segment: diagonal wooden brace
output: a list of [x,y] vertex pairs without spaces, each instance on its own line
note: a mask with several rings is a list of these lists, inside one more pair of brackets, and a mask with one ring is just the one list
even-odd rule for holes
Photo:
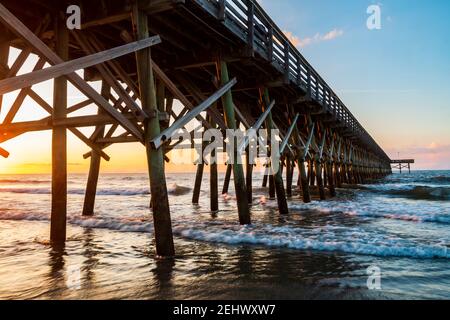
[[[34,48],[38,52],[40,56],[44,58],[51,64],[55,65],[64,63],[64,60],[62,59],[54,52],[40,39],[31,31],[5,7],[0,2],[0,21],[6,26]],[[135,126],[131,121],[127,119],[111,105],[94,89],[77,74],[75,73],[67,74],[66,76],[71,83],[84,94],[91,99],[107,113],[117,121],[128,131],[142,142],[144,141],[143,131]]]
[[75,71],[99,64],[136,51],[152,46],[161,42],[159,35],[149,38],[93,54],[73,60],[60,63],[44,69],[38,70],[22,75],[5,79],[0,81],[0,95],[2,95],[16,90],[21,89],[55,78],[73,73]]
[[9,152],[4,149],[0,147],[0,156],[5,157],[3,158],[8,158],[10,154],[9,153]]
[[214,94],[199,105],[191,110],[184,116],[177,120],[174,124],[152,140],[151,144],[154,149],[158,149],[163,145],[165,141],[170,140],[172,134],[185,125],[191,121],[196,118],[196,116],[207,109],[214,103],[219,99],[233,87],[237,82],[236,78],[234,78],[217,91]]

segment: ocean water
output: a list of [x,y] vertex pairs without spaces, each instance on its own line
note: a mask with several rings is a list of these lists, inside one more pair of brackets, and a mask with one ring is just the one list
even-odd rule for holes
[[[255,177],[254,203],[252,209],[252,226],[241,227],[238,223],[234,193],[220,197],[220,211],[214,214],[209,211],[208,183],[205,176],[200,205],[191,205],[194,174],[171,174],[167,176],[177,256],[172,260],[157,260],[154,255],[153,227],[149,204],[148,177],[144,174],[105,174],[100,176],[95,218],[81,218],[86,175],[69,176],[68,240],[64,248],[49,246],[50,177],[45,175],[0,175],[0,299],[450,299],[450,171],[418,171],[410,174],[395,174],[369,185],[338,188],[338,197],[324,202],[315,201],[304,205],[296,193],[289,201],[291,215],[283,217],[276,212],[276,202],[267,199],[267,189],[260,188],[262,176]],[[367,285],[369,266],[381,271],[381,288],[370,290]]]

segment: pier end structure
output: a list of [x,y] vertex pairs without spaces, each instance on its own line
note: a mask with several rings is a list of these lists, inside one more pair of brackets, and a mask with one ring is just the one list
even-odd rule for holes
[[402,160],[392,160],[391,163],[393,169],[398,169],[400,174],[402,174],[403,169],[407,169],[409,174],[411,173],[411,165],[415,163],[415,160],[413,159],[404,159]]

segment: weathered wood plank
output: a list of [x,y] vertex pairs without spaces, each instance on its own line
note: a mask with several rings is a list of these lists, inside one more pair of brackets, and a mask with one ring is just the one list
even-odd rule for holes
[[73,73],[75,71],[99,64],[122,56],[160,43],[161,41],[159,36],[155,36],[118,47],[93,54],[84,57],[69,61],[63,62],[47,68],[11,78],[0,80],[0,95],[20,89],[24,88],[55,78]]

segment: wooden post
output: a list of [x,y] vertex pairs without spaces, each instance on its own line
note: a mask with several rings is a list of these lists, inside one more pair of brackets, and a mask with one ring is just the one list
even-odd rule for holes
[[201,189],[201,185],[203,177],[204,167],[205,166],[203,162],[197,164],[196,178],[195,179],[193,195],[192,202],[194,204],[199,204],[199,198]]
[[320,199],[322,200],[326,200],[325,194],[323,181],[322,174],[322,164],[321,159],[317,158],[315,161],[315,171],[317,180],[317,184],[319,191]]
[[307,174],[307,181],[310,186],[310,182],[312,178],[311,177],[312,173],[312,169],[310,165],[310,159],[307,159],[306,161],[306,165],[308,169]]
[[268,170],[268,165],[265,165],[264,168],[264,174],[262,183],[262,187],[265,188],[267,187],[269,171]]
[[[98,182],[100,166],[101,162],[101,155],[97,152],[95,150],[91,150],[90,166],[87,185],[85,195],[83,210],[82,215],[85,216],[90,216],[94,215],[94,211],[96,194]],[[108,101],[110,93],[110,88],[108,84],[103,80],[101,91],[102,96]],[[105,129],[105,126],[99,126],[98,137],[103,137]],[[98,114],[104,114],[103,110],[99,108]]]
[[[63,244],[66,239],[67,200],[67,134],[65,126],[54,126],[52,133],[52,198],[50,239],[53,244]],[[67,117],[67,80],[63,77],[54,79],[53,98],[53,121],[63,119]],[[56,53],[62,60],[68,60],[69,48],[69,33],[64,23],[61,19],[57,19],[55,26],[55,47]]]
[[[237,148],[238,148],[236,141],[235,140],[233,154],[234,152],[234,163],[232,163],[233,172],[236,196],[238,208],[239,220],[242,225],[250,224],[251,221],[244,175],[242,164],[238,160]],[[236,130],[237,126],[234,109],[233,99],[231,89],[222,97],[223,109],[224,107],[225,120],[227,127],[232,130]],[[222,85],[229,83],[229,77],[227,63],[223,61],[220,61],[220,76]]]
[[251,158],[250,157],[250,151],[249,147],[247,147],[246,166],[246,179],[247,195],[248,201],[250,205],[253,203],[253,195],[252,191],[253,181],[253,163]]
[[341,179],[343,183],[347,184],[349,183],[348,174],[349,153],[349,150],[346,142],[344,142],[344,149],[343,156],[343,160],[341,163]]
[[292,163],[292,162],[289,156],[287,156],[286,159],[286,194],[288,198],[292,198],[292,189],[293,179],[294,169]]
[[300,172],[301,185],[302,189],[302,194],[303,202],[305,203],[309,203],[311,202],[311,198],[308,180],[306,172],[305,163],[304,159],[299,159],[298,163]]
[[335,143],[335,135],[330,129],[329,132],[329,146],[328,155],[325,161],[326,171],[327,183],[330,196],[331,197],[335,197],[336,195],[335,184],[335,177],[333,172],[334,166]]
[[[268,173],[270,174],[268,175],[269,191],[269,197],[272,201],[273,200],[276,198],[275,191],[275,183],[273,174]],[[271,170],[271,168],[268,169]]]
[[229,190],[229,185],[231,177],[232,170],[232,166],[231,164],[227,164],[226,173],[225,172],[224,183],[222,193],[223,194],[227,194]]
[[316,184],[316,172],[315,163],[314,159],[310,159],[309,163],[310,181],[310,186],[314,187]]
[[[210,208],[212,212],[216,212],[219,210],[218,197],[218,169],[217,160],[212,161],[212,159],[216,157],[216,151],[215,149],[211,151],[210,172]],[[212,119],[210,121],[212,129],[216,127],[215,123]]]
[[[3,41],[3,39],[2,38],[0,45],[0,80],[6,77],[6,67],[8,66],[9,51],[10,49],[9,42]],[[3,95],[0,95],[0,114],[1,114],[3,98]],[[2,70],[3,72],[4,70],[5,74],[3,74]]]
[[327,163],[328,183],[330,197],[334,197],[336,196],[336,192],[334,179],[333,168],[334,167],[332,158],[331,157]]
[[[289,212],[284,185],[282,177],[282,165],[280,161],[279,165],[279,169],[275,172],[273,172],[273,163],[271,163],[270,173],[272,177],[269,177],[269,190],[271,181],[276,194],[277,202],[280,214],[284,215],[289,213]],[[270,103],[269,92],[267,88],[262,92],[262,99],[264,107],[267,108]],[[275,128],[272,117],[272,114],[270,113],[267,118],[266,122],[266,126],[268,130],[273,130]],[[268,133],[268,137],[270,137],[270,131]],[[270,150],[272,156],[273,150]],[[270,194],[271,199],[273,194]]]
[[[144,138],[146,149],[152,199],[152,206],[156,245],[156,251],[157,255],[167,257],[175,254],[167,189],[164,168],[164,148],[152,149],[150,141],[160,134],[160,125],[159,121],[154,78],[151,60],[151,48],[139,50],[136,54],[140,94],[141,101],[143,110],[150,114],[155,114],[157,115],[146,120],[144,125],[145,129]],[[137,36],[138,40],[147,38],[149,34],[148,18],[146,13],[139,10],[137,5],[133,6],[133,17],[136,24]]]
[[[342,183],[341,174],[340,169],[341,171],[341,166],[340,159],[334,162],[334,170],[336,185],[338,188],[342,188]],[[338,157],[339,159],[340,155],[338,155]]]

